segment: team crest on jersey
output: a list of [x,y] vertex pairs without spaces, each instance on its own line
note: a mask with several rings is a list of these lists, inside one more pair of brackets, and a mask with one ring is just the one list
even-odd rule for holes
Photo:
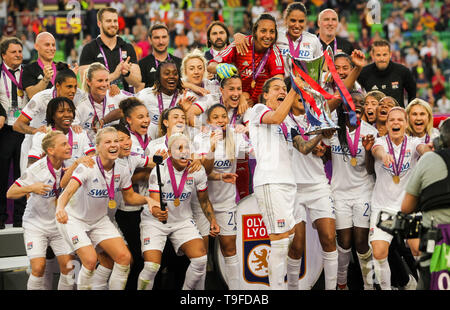
[[399,82],[397,81],[393,82],[392,83],[392,89],[398,89],[399,87]]
[[79,241],[78,236],[74,236],[73,238],[72,236],[72,241],[73,245],[76,245]]
[[110,110],[113,110],[115,108],[114,104],[111,104],[107,106]]
[[277,221],[277,225],[280,229],[281,228],[285,227],[285,219],[280,219],[278,220]]
[[187,177],[186,184],[187,185],[192,185],[194,182],[193,177]]
[[[263,222],[261,214],[248,214],[246,215],[242,215],[242,230],[243,252],[243,276],[245,281],[249,283],[257,283],[269,286],[268,271],[268,258],[270,254],[270,241],[265,224]],[[300,268],[299,279],[303,278],[306,272],[306,267],[305,263],[306,259],[303,255],[302,262]]]
[[118,182],[120,178],[120,174],[116,175],[114,175],[114,179],[115,183],[117,180]]
[[78,149],[78,142],[74,141],[72,147],[73,151],[74,150]]
[[150,244],[150,238],[148,237],[146,238],[144,238],[144,245],[146,245]]
[[33,247],[33,242],[28,242],[27,245],[27,250],[31,250]]

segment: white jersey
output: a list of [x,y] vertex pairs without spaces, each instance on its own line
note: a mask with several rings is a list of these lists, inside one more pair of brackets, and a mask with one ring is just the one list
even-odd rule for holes
[[[136,94],[136,97],[142,101],[148,110],[151,121],[149,128],[149,136],[153,139],[158,138],[158,124],[160,115],[162,112],[159,107],[158,98],[156,91],[152,88],[144,88]],[[167,109],[171,106],[172,100],[176,100],[175,101],[172,106],[176,106],[182,98],[182,94],[178,92],[170,96],[163,93],[161,93],[163,110]]]
[[[69,129],[72,133],[73,137],[72,146],[72,157],[69,159],[64,161],[65,166],[68,167],[72,165],[75,160],[88,154],[95,151],[95,145],[91,141],[84,130],[79,134]],[[37,133],[33,135],[32,145],[28,155],[28,158],[40,159],[43,152],[42,145],[42,141],[46,134],[41,132],[37,132]],[[69,140],[69,132],[65,135]]]
[[[56,90],[54,86],[52,88],[41,91],[35,94],[23,109],[21,113],[30,120],[30,126],[37,128],[43,125],[47,125],[46,120],[46,113],[48,104],[50,100],[56,97]],[[75,118],[79,117],[79,104],[84,101],[88,99],[87,94],[83,91],[77,88],[73,102],[76,108],[75,114]]]
[[128,169],[122,165],[116,164],[114,168],[109,171],[104,171],[106,179],[103,176],[96,162],[92,168],[87,167],[82,164],[77,167],[72,176],[81,186],[70,200],[66,208],[68,215],[89,224],[93,224],[108,214],[107,213],[109,199],[107,187],[111,184],[111,178],[114,178],[114,192],[116,193],[122,190],[126,190],[132,188],[131,177]]
[[[216,173],[236,173],[237,159],[245,159],[245,154],[250,152],[250,146],[242,134],[235,133],[231,127],[230,130],[227,134],[232,134],[235,143],[234,158],[228,160],[225,147],[225,139],[217,142],[214,154],[214,166],[212,171]],[[210,200],[214,207],[214,211],[225,211],[220,208],[225,206],[235,205],[236,191],[236,185],[234,184],[213,180],[208,180],[208,184],[210,196]],[[194,139],[194,145],[195,153],[200,155],[209,153],[210,147],[210,138],[212,131],[198,134]],[[193,200],[194,203],[198,203],[198,201]]]
[[[104,108],[103,106],[103,102],[100,103],[94,102],[95,110],[90,100],[88,95],[86,95],[86,98],[78,104],[77,109],[77,114],[73,123],[75,125],[79,125],[87,131],[89,138],[93,141],[95,141],[95,136],[96,134],[93,129],[93,122],[96,115],[100,119],[114,110],[119,109],[119,103],[124,99],[130,96],[128,92],[121,91],[120,93],[112,97],[109,94],[109,89],[106,96],[106,103]],[[114,125],[119,123],[119,119],[105,125],[106,126]]]
[[46,157],[39,160],[29,167],[25,171],[20,178],[15,181],[15,184],[21,187],[28,186],[40,182],[52,187],[51,190],[42,195],[31,193],[27,201],[26,207],[23,216],[23,225],[25,228],[29,227],[33,227],[46,233],[53,233],[58,232],[56,224],[55,214],[56,208],[56,197],[61,191],[60,184],[62,168],[55,170],[56,180],[52,175],[47,166],[47,157]]
[[[328,180],[326,176],[322,159],[311,152],[306,155],[302,154],[298,150],[294,148],[292,143],[291,128],[295,128],[299,131],[298,127],[301,126],[305,131],[307,128],[306,114],[297,116],[293,115],[294,119],[293,119],[288,115],[285,120],[285,123],[287,127],[289,147],[291,157],[292,169],[295,179],[295,183],[299,184],[318,185],[322,184],[328,188]],[[316,135],[310,135],[307,139],[313,139]]]
[[[365,193],[372,192],[374,185],[374,177],[368,174],[365,165],[365,149],[362,145],[362,137],[370,134],[376,137],[378,133],[376,129],[364,121],[361,122],[360,136],[358,142],[358,148],[356,154],[357,164],[354,168],[350,163],[351,157],[349,150],[343,150],[339,141],[337,132],[330,140],[333,170],[332,171],[331,188],[336,199],[353,199],[359,197]],[[355,139],[356,129],[348,133],[352,142]]]
[[[191,200],[193,192],[202,191],[206,191],[208,188],[206,170],[202,167],[200,170],[188,175],[181,196],[179,197],[180,205],[176,207],[174,204],[175,197],[170,178],[167,162],[165,161],[163,166],[160,167],[161,181],[163,184],[162,189],[162,193],[159,192],[159,189],[157,177],[157,169],[153,169],[150,175],[149,182],[149,192],[161,193],[163,201],[167,203],[168,217],[167,223],[172,223],[181,222],[192,218]],[[184,171],[177,171],[174,167],[175,178],[178,186],[179,185]],[[143,212],[145,216],[146,216],[154,222],[159,222],[159,220],[151,215],[147,207]]]
[[[439,137],[440,133],[438,129],[433,127],[431,131],[431,135],[427,135],[427,134],[422,137],[418,138],[422,143],[426,144],[428,143],[432,143],[435,138]],[[426,141],[429,140],[428,142]],[[428,136],[428,140],[427,138]]]
[[253,180],[254,186],[258,186],[273,183],[295,184],[295,180],[291,165],[291,160],[287,142],[279,125],[262,124],[262,119],[265,114],[272,110],[266,106],[258,103],[251,108],[249,124],[250,140],[254,149],[256,160],[255,174]]
[[[306,31],[303,31],[302,35],[298,39],[293,42],[294,48],[295,50],[300,43],[299,54],[298,58],[306,60],[311,60],[318,57],[322,55],[322,45],[319,40],[317,36]],[[292,61],[290,57],[289,42],[287,36],[287,29],[283,27],[279,29],[278,34],[277,45],[282,55],[284,61],[285,71],[285,77],[289,77],[289,73],[292,72]]]
[[[116,158],[116,165],[124,166],[124,169],[128,169],[130,175],[132,176],[136,168],[140,168],[148,166],[149,157],[131,153],[129,156],[122,158]],[[115,194],[115,200],[117,204],[117,208],[123,210],[123,211],[138,210],[142,207],[140,206],[129,206],[125,205],[121,190]]]
[[[372,210],[378,210],[382,208],[387,208],[399,211],[405,194],[406,185],[417,162],[419,157],[417,150],[418,145],[423,143],[417,138],[408,136],[404,159],[400,174],[400,184],[394,184],[392,177],[394,174],[392,164],[387,167],[379,160],[375,159],[375,168],[376,178],[375,185],[372,197]],[[383,147],[387,153],[389,152],[386,139],[387,135],[382,137],[377,138],[372,149],[372,150],[376,147]],[[395,159],[398,161],[402,144],[398,145],[393,144]]]

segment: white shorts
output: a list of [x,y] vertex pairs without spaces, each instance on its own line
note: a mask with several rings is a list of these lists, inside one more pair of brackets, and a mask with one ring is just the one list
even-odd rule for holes
[[298,199],[297,204],[298,204],[306,209],[307,208],[309,213],[309,217],[313,223],[318,219],[325,218],[329,218],[336,219],[334,201],[329,186],[323,188],[318,192],[316,189],[314,192],[310,192],[307,186],[303,186],[299,185],[300,189],[297,194]]
[[281,234],[290,231],[295,225],[294,208],[296,193],[296,186],[289,184],[265,184],[254,188],[255,197],[265,225],[267,229],[268,234]]
[[391,243],[393,236],[386,232],[382,230],[376,226],[378,218],[378,213],[379,215],[380,210],[376,209],[378,210],[372,210],[372,212],[370,216],[370,224],[369,239],[369,243],[373,241],[385,241],[389,243]]
[[171,242],[176,253],[180,256],[183,254],[180,248],[184,243],[194,239],[202,239],[197,227],[192,218],[181,222],[169,223],[164,224],[153,220],[145,220],[143,219],[140,224],[141,236],[141,248],[143,253],[150,250],[154,250],[163,251],[168,237]]
[[369,228],[370,224],[371,202],[371,197],[364,198],[366,197],[362,197],[358,199],[335,200],[336,222],[336,229],[340,230],[354,227]]
[[307,222],[306,208],[304,204],[301,203],[301,196],[302,194],[297,191],[296,193],[294,209],[294,213],[295,223],[297,224],[303,222]]
[[117,238],[121,238],[121,235],[118,230],[108,217],[107,214],[94,224],[89,224],[81,221],[69,215],[69,218],[67,224],[63,224],[57,223],[58,228],[63,236],[73,249],[75,251],[83,247],[93,245],[95,249],[100,242],[108,239]]
[[67,255],[71,254],[73,252],[72,249],[60,233],[56,230],[54,234],[48,234],[44,233],[38,229],[31,227],[24,227],[24,231],[23,236],[27,255],[29,259],[39,258],[42,257],[46,257],[47,247],[50,246],[56,256]]
[[[225,236],[236,235],[237,233],[237,224],[236,215],[237,207],[235,204],[232,206],[230,206],[229,210],[225,211],[214,211],[217,223],[220,227],[220,231],[219,235]],[[200,206],[196,204],[191,204],[194,220],[202,236],[208,236],[210,231],[210,223],[204,214]]]

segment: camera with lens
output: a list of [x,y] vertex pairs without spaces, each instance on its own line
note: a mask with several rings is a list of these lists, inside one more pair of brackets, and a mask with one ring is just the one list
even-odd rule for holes
[[417,214],[413,215],[405,214],[399,211],[396,213],[391,211],[385,210],[381,210],[378,216],[377,223],[377,227],[386,232],[394,236],[397,235],[404,239],[408,239],[419,238],[420,234],[422,230],[422,223],[421,225],[422,216]]

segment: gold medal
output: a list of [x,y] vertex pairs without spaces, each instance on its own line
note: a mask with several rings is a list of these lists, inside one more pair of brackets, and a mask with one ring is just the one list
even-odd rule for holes
[[24,94],[23,90],[22,90],[18,88],[17,90],[17,94],[19,97],[23,97],[24,95]]
[[251,87],[252,89],[255,88],[256,84],[256,81],[254,80],[252,80]]
[[116,204],[115,200],[109,200],[108,205],[109,208],[112,209],[116,208]]
[[180,202],[179,198],[175,198],[174,203],[174,204],[177,208],[180,204]]
[[395,184],[399,184],[400,182],[400,177],[396,175],[394,175],[393,177],[392,175],[393,181]]
[[352,157],[351,161],[350,162],[353,167],[355,167],[357,165],[357,161],[356,157]]

